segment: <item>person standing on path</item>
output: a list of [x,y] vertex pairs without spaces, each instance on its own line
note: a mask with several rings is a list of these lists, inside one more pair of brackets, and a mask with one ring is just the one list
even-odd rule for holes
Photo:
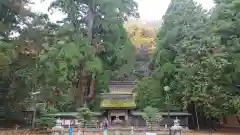
[[103,129],[106,130],[109,128],[109,122],[107,118],[105,118],[103,122]]

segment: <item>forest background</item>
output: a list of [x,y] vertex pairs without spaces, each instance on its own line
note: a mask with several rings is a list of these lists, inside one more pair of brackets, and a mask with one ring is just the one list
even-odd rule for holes
[[[215,7],[208,12],[192,0],[172,0],[159,26],[154,27],[143,24],[131,24],[125,23],[129,17],[139,18],[137,3],[132,0],[111,1],[107,0],[57,0],[50,5],[49,10],[57,10],[67,14],[64,19],[55,23],[51,22],[47,14],[34,13],[26,7],[31,2],[27,0],[0,0],[0,88],[1,92],[0,117],[8,121],[18,121],[22,108],[31,108],[37,104],[38,111],[55,109],[62,112],[75,110],[86,102],[92,111],[99,111],[100,93],[108,91],[108,80],[137,80],[139,85],[135,88],[137,107],[139,111],[150,105],[162,111],[166,111],[165,97],[167,93],[163,90],[164,86],[170,86],[171,111],[187,111],[191,108],[205,116],[215,117],[221,114],[240,114],[240,108],[239,84],[240,78],[240,29],[240,2],[236,0],[215,0]],[[87,74],[87,88],[79,87]],[[40,91],[35,101],[30,93]],[[88,89],[85,93],[83,89]]]

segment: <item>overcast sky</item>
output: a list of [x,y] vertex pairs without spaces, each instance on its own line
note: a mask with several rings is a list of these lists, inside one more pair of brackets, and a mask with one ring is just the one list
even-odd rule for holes
[[[169,4],[171,0],[135,0],[138,2],[139,6],[140,19],[148,21],[160,20],[164,14],[167,9]],[[35,4],[31,6],[31,8],[33,11],[47,13],[48,11],[48,7],[53,0],[46,0],[45,2],[41,2],[41,0],[31,0],[35,2]],[[214,5],[213,0],[196,0],[198,3],[202,4],[205,9],[209,9],[213,7]],[[61,19],[63,16],[64,15],[58,12],[56,14],[56,12],[52,15],[51,16],[51,20],[54,21]]]
[[[141,18],[141,19],[146,20],[160,20],[161,18],[165,13],[171,0],[135,0],[138,2],[139,6],[139,11]],[[213,1],[211,0],[195,0],[199,3],[203,5],[202,6],[206,9],[209,9],[213,7],[214,5]]]

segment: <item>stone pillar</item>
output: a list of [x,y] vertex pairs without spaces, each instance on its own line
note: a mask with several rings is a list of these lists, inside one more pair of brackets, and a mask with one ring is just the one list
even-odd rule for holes
[[128,114],[128,110],[126,110],[125,113],[125,126],[129,126],[129,121]]
[[179,122],[180,120],[176,118],[176,120],[174,120],[174,125],[170,128],[171,130],[171,135],[183,135],[184,134],[183,131],[183,127],[181,127]]
[[131,135],[134,135],[134,128],[135,127],[131,126]]
[[108,115],[107,118],[109,122],[110,125],[112,123],[111,116],[111,111],[108,111],[107,114]]
[[187,115],[186,120],[186,128],[184,129],[189,130],[188,117]]
[[164,127],[166,130],[168,127],[166,123]]
[[128,110],[126,110],[125,115],[125,120],[128,121]]
[[63,135],[64,127],[60,124],[62,124],[62,121],[59,119],[56,120],[56,124],[53,128],[52,126],[51,132],[52,130],[52,135]]
[[75,135],[81,135],[82,133],[81,128],[79,126],[77,129],[77,134]]

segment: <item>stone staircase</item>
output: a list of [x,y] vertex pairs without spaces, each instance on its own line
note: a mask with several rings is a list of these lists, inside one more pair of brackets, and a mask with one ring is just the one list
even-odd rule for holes
[[108,86],[109,86],[110,93],[132,93],[132,92],[134,88],[137,83],[138,82],[132,81],[110,81]]

